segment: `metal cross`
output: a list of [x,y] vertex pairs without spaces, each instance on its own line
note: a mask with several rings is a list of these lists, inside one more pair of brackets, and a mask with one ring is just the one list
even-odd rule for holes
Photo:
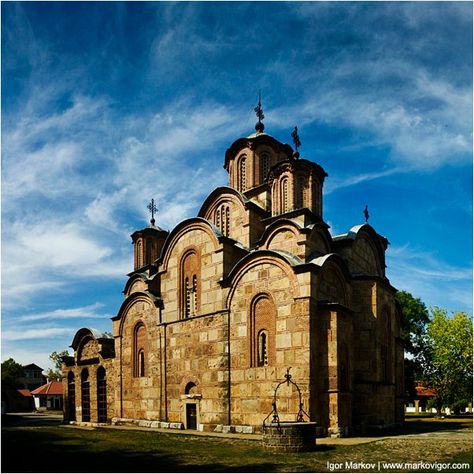
[[366,204],[364,211],[363,212],[365,218],[365,222],[368,223],[369,216],[368,207]]
[[293,131],[291,134],[292,139],[295,146],[296,151],[298,151],[298,149],[301,145],[301,142],[299,137],[298,132],[297,126],[295,126]]
[[150,203],[148,204],[147,208],[150,212],[152,217],[150,222],[153,226],[155,223],[154,214],[157,212],[158,208],[156,207],[154,199],[152,198]]
[[260,124],[263,119],[264,119],[264,115],[263,110],[261,104],[261,93],[259,90],[259,100],[257,105],[254,109],[255,112],[259,122]]

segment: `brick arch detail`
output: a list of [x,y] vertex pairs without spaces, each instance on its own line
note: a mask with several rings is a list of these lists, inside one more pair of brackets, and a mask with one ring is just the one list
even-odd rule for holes
[[215,249],[219,248],[220,244],[216,235],[209,222],[202,218],[194,218],[183,222],[176,227],[171,233],[164,245],[163,251],[162,266],[163,271],[167,271],[170,258],[174,248],[180,239],[187,233],[194,230],[200,230],[209,236],[211,241],[213,244]]
[[282,270],[291,282],[291,288],[294,298],[299,297],[299,285],[296,277],[290,265],[283,260],[283,258],[274,257],[269,255],[252,255],[252,259],[244,264],[236,273],[232,278],[229,291],[226,300],[226,307],[230,308],[233,297],[234,294],[240,281],[246,273],[256,266],[263,264],[267,264],[276,266]]
[[184,377],[183,375],[181,382],[179,386],[180,393],[184,395],[186,387],[189,383],[194,383],[196,387],[200,387],[201,383],[200,379],[197,377],[193,375],[185,375]]

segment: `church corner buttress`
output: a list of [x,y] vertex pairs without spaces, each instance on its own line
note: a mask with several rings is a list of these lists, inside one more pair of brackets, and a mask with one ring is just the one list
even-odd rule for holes
[[[124,300],[113,322],[112,333],[101,333],[91,328],[80,328],[71,344],[75,356],[64,358],[63,373],[65,420],[75,423],[133,423],[141,426],[208,431],[260,432],[264,418],[271,412],[274,389],[289,368],[301,391],[304,410],[319,427],[318,435],[347,436],[375,427],[390,427],[403,422],[403,346],[400,336],[400,314],[394,298],[395,292],[385,274],[385,252],[389,242],[366,223],[352,227],[346,234],[332,236],[323,218],[323,185],[327,174],[319,164],[299,157],[296,127],[294,134],[295,150],[266,133],[259,116],[255,134],[237,140],[226,150],[224,164],[229,176],[229,185],[217,188],[207,197],[196,217],[182,221],[170,233],[156,226],[151,202],[152,221],[148,227],[133,233],[134,265],[124,289]],[[294,420],[299,408],[298,394],[289,388],[279,392],[278,411],[281,420]]]

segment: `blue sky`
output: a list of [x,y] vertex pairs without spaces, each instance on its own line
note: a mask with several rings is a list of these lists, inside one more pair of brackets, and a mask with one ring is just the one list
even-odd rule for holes
[[216,187],[228,183],[223,164],[225,151],[234,139],[254,132],[254,108],[261,88],[267,133],[291,144],[290,132],[297,124],[302,142],[301,155],[322,165],[328,173],[324,190],[324,217],[335,235],[363,222],[363,206],[369,204],[370,224],[391,242],[387,255],[388,275],[393,285],[421,298],[427,305],[472,312],[472,6],[470,2],[231,2],[227,3],[149,2],[2,2],[2,360],[12,356],[21,363],[34,362],[47,369],[49,353],[67,349],[76,330],[84,326],[111,331],[111,318],[119,310],[127,273],[132,270],[131,232],[148,224],[147,202],[153,197],[158,203],[157,225],[171,230],[181,219],[196,215],[202,201]]

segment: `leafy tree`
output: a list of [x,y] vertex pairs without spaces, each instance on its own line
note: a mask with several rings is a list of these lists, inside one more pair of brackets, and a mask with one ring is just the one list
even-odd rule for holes
[[5,361],[1,363],[1,378],[2,384],[8,385],[14,388],[17,384],[17,379],[24,376],[24,370],[22,365],[16,362],[13,358],[10,358]]
[[401,326],[401,337],[404,342],[406,352],[410,353],[415,360],[424,349],[424,335],[428,324],[430,320],[429,312],[425,305],[420,298],[416,298],[408,292],[404,291],[398,291],[395,296],[401,308],[402,315]]
[[423,362],[426,381],[437,393],[434,402],[439,414],[443,407],[451,407],[455,412],[472,400],[473,364],[473,325],[470,316],[462,312],[456,313],[449,317],[446,310],[435,307],[432,311],[432,318],[427,328],[425,340],[427,349],[424,354]]
[[415,382],[424,378],[423,362],[425,358],[426,349],[425,344],[425,334],[427,325],[430,320],[428,309],[424,303],[420,299],[405,291],[398,291],[395,296],[401,310],[401,337],[404,343],[405,353],[407,356],[404,361],[405,371],[405,388],[408,395],[412,398],[416,396]]
[[69,354],[67,350],[59,352],[54,352],[50,354],[49,358],[54,364],[54,369],[49,369],[47,372],[47,376],[49,380],[54,380],[58,381],[62,379],[62,356],[68,356]]

